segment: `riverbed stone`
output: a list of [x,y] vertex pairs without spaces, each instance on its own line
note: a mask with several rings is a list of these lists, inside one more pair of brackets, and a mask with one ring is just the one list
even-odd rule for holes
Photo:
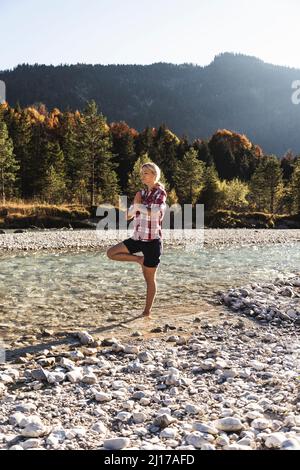
[[123,437],[118,437],[120,438],[113,438],[105,439],[103,443],[104,448],[110,450],[120,450],[125,448],[129,446],[130,442],[131,441],[127,438]]
[[216,428],[221,431],[230,432],[239,431],[243,429],[243,427],[244,427],[239,418],[238,418],[230,416],[229,417],[225,417],[218,420],[215,424]]

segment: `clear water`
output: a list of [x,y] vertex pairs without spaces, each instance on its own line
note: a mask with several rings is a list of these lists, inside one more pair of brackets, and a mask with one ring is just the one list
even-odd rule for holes
[[[43,327],[61,330],[66,329],[89,328],[106,322],[122,320],[134,312],[141,312],[144,306],[145,284],[141,268],[138,264],[108,260],[104,250],[95,252],[43,253],[33,254],[1,255],[0,263],[0,333],[4,334],[28,331]],[[300,272],[300,243],[289,246],[277,245],[270,246],[229,248],[198,248],[194,246],[182,248],[165,248],[160,267],[157,273],[158,289],[155,305],[162,309],[174,310],[181,306],[201,306],[210,301],[218,289],[223,290],[233,286],[241,286],[254,281],[273,281],[276,277]]]

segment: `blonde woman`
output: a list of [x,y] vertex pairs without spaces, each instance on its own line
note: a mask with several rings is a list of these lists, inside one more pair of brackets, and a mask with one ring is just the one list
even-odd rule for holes
[[[146,304],[142,316],[150,317],[152,307],[157,290],[156,279],[156,273],[163,251],[162,228],[162,222],[166,208],[166,202],[167,194],[163,185],[160,181],[160,168],[151,161],[142,165],[140,174],[142,183],[148,188],[138,191],[135,196],[133,203],[129,208],[127,212],[127,220],[134,218],[134,230],[132,236],[122,242],[111,247],[107,251],[107,255],[111,260],[134,262],[139,263],[142,267],[143,273],[147,286]],[[134,254],[142,251],[142,257]]]

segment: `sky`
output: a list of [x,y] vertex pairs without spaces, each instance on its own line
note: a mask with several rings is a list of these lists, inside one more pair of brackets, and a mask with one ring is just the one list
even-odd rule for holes
[[50,0],[0,0],[0,70],[11,69],[22,63],[55,65],[83,63],[90,64],[149,64],[157,62],[167,62],[176,64],[192,63],[204,66],[212,62],[215,56],[223,52],[241,53],[259,58],[269,63],[300,68],[299,40],[300,0]]

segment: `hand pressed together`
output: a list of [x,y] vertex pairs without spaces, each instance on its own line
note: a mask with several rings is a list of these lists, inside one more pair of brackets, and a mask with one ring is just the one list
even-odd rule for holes
[[141,204],[142,200],[141,196],[141,192],[139,191],[138,191],[135,196],[134,199],[133,203],[136,204]]

